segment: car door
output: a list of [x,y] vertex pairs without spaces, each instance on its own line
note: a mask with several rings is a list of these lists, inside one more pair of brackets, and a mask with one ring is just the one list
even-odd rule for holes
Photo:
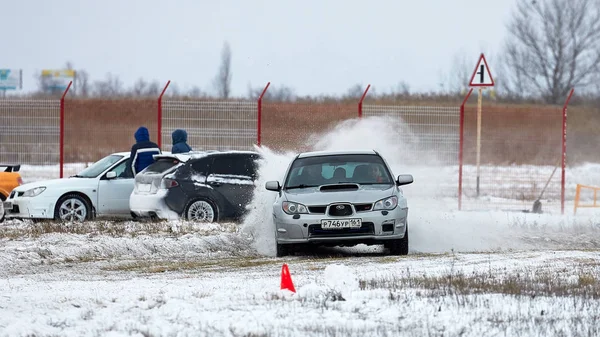
[[179,182],[181,187],[188,198],[185,202],[186,203],[197,197],[207,197],[207,192],[209,189],[206,180],[209,174],[209,170],[214,158],[211,156],[209,157],[190,160],[184,167],[177,171],[176,178]]
[[242,214],[245,210],[246,205],[251,201],[253,192],[255,187],[254,182],[256,174],[253,157],[251,154],[241,154],[224,154],[214,156],[214,161],[211,167],[210,173],[207,179],[207,183],[227,201],[232,208],[232,213],[237,214]]
[[[126,170],[128,160],[123,160],[101,175],[98,185],[98,215],[105,216],[130,216],[129,199],[134,187],[134,178],[130,170]],[[116,177],[111,179],[107,178],[107,172],[116,172]]]

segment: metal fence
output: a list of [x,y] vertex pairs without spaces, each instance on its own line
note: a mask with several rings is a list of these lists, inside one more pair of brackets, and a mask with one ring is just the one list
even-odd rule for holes
[[250,101],[180,101],[164,100],[162,104],[161,146],[163,151],[170,151],[172,142],[171,133],[176,129],[185,129],[188,135],[188,144],[195,150],[209,149],[214,150],[250,150],[257,141],[258,134],[257,127],[257,103]]
[[19,164],[24,163],[41,165],[59,164],[60,108],[60,100],[0,100],[0,161]]
[[[483,210],[492,209],[518,211],[532,211],[534,201],[541,196],[545,212],[561,212],[561,189],[562,131],[563,113],[559,107],[540,107],[488,106],[483,105],[482,109],[481,126],[481,141],[479,174],[476,163],[476,135],[477,129],[476,106],[465,107],[464,130],[464,151],[462,193],[462,210]],[[547,183],[546,190],[541,194]]]
[[31,175],[34,179],[47,178],[55,178],[59,176],[60,166],[60,100],[18,100],[0,100],[0,163],[9,164],[22,164],[21,171],[24,182],[28,182]]
[[[303,149],[316,139],[316,130],[326,130],[339,121],[355,117],[355,103],[285,103],[265,102],[266,117],[262,115],[262,99],[269,85],[257,101],[160,100],[133,100],[64,100],[66,92],[61,100],[36,100],[20,99],[0,100],[0,161],[33,166],[54,165],[57,178],[66,164],[93,161],[110,152],[128,150],[134,141],[133,132],[141,125],[147,126],[164,151],[171,151],[171,133],[176,129],[186,129],[189,143],[195,150],[248,150],[261,143],[261,121],[264,117],[265,139],[277,149]],[[543,198],[550,204],[564,208],[564,173],[566,150],[564,137],[567,100],[562,113],[554,107],[484,107],[481,137],[480,195],[474,194],[476,173],[474,165],[475,107],[456,106],[415,106],[380,104],[363,104],[367,90],[358,104],[358,117],[376,116],[394,123],[397,143],[401,145],[401,165],[414,167],[416,179],[426,195],[457,198],[460,209],[522,209],[537,198],[546,181],[551,180]],[[550,175],[559,164],[563,167],[550,179]]]
[[459,107],[432,106],[404,106],[382,105],[363,105],[363,116],[378,116],[399,122],[397,136],[398,142],[406,148],[407,154],[405,158],[406,164],[418,164],[426,161],[429,165],[456,165],[458,161],[459,142],[460,112]]

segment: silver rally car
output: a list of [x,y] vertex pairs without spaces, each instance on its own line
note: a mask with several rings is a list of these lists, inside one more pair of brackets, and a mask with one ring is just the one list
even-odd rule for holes
[[407,201],[400,186],[413,183],[413,176],[409,174],[394,177],[385,159],[376,150],[366,151],[323,151],[302,153],[296,156],[287,169],[282,186],[278,181],[266,181],[265,189],[279,193],[273,205],[273,217],[275,228],[277,256],[284,256],[290,254],[296,245],[307,244],[334,246],[353,246],[357,244],[365,244],[370,245],[383,244],[392,255],[407,255],[409,248],[408,244]]

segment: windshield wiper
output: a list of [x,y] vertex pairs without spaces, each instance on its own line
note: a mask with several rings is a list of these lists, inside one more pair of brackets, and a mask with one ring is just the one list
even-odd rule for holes
[[87,178],[85,177],[77,174],[70,177],[81,178]]
[[307,188],[318,187],[318,185],[312,185],[302,184],[298,184],[300,185],[291,186],[284,188],[286,189],[290,189]]

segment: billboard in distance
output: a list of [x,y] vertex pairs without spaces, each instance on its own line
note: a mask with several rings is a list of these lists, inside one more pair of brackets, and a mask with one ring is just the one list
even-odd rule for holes
[[50,90],[65,90],[70,82],[73,81],[74,83],[75,75],[75,70],[66,69],[62,70],[58,70],[44,69],[41,74],[43,83],[45,89]]
[[11,90],[22,89],[22,69],[0,69],[0,90]]

